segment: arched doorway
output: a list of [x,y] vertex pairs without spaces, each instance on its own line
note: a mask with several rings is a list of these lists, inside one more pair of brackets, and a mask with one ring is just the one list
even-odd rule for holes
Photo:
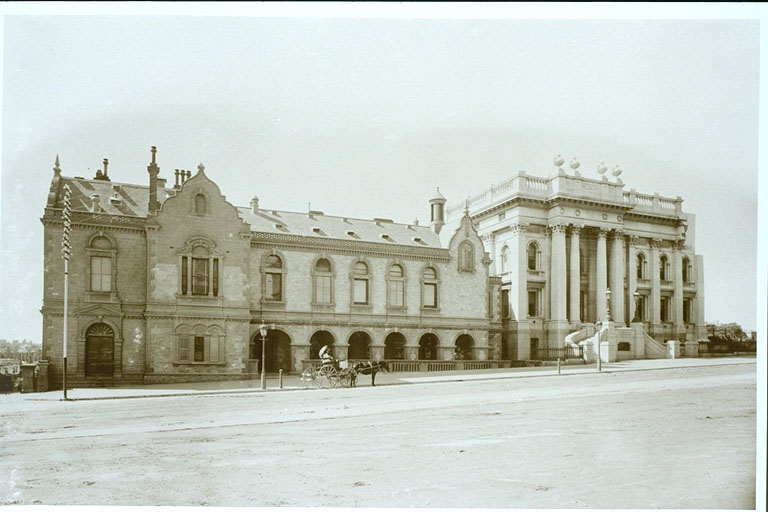
[[[265,360],[265,372],[270,373],[276,373],[281,369],[286,372],[292,370],[292,361],[290,343],[290,338],[286,333],[280,330],[267,330],[266,343],[264,356]],[[249,359],[256,360],[260,360],[256,370],[261,373],[262,339],[258,331],[252,338],[249,347]]]
[[401,333],[392,332],[386,337],[385,342],[384,359],[405,359],[405,345],[406,341],[404,335]]
[[420,338],[419,345],[419,360],[433,360],[437,359],[437,353],[438,339],[436,335],[432,333],[427,333]]
[[348,342],[349,346],[348,359],[370,359],[370,350],[371,338],[366,332],[358,331],[351,334]]
[[456,341],[455,347],[456,360],[471,360],[472,356],[474,341],[470,335],[466,334],[463,334],[458,337]]
[[85,377],[112,377],[114,374],[114,331],[109,325],[102,323],[97,323],[88,328],[86,333],[85,350]]
[[319,352],[320,348],[326,345],[331,349],[331,353],[335,358],[337,354],[333,353],[334,336],[330,332],[321,330],[314,333],[310,339],[310,350],[309,359],[320,359]]

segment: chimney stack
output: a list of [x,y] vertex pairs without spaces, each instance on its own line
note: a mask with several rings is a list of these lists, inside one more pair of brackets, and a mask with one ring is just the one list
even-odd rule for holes
[[252,213],[257,214],[258,214],[259,210],[259,200],[258,196],[254,196],[251,201],[250,203],[252,211]]
[[91,212],[96,213],[100,211],[99,204],[100,196],[97,194],[93,194],[90,196],[91,204]]
[[149,188],[148,211],[150,213],[155,213],[159,208],[160,204],[157,198],[158,188],[158,182],[159,168],[156,162],[156,146],[151,146],[151,162],[147,169],[149,174]]

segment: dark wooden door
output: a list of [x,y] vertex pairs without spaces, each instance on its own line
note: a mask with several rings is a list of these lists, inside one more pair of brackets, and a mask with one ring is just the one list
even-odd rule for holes
[[86,340],[86,353],[85,376],[90,377],[99,376],[112,377],[114,373],[114,338],[105,336],[89,336]]

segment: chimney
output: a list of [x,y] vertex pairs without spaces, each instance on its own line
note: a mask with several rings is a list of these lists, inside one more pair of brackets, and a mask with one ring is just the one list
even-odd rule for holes
[[156,162],[156,146],[151,146],[151,162],[147,169],[149,174],[149,188],[148,211],[150,213],[155,213],[159,207],[159,203],[157,199],[159,167]]
[[90,207],[91,212],[92,212],[96,213],[100,211],[99,204],[100,196],[97,194],[93,194],[90,196],[91,204],[91,209]]
[[175,180],[174,189],[176,189],[180,188],[180,183],[179,181],[180,177],[180,173],[179,169],[175,169],[174,172],[175,176]]
[[106,158],[103,159],[103,164],[104,168],[103,173],[105,179],[109,180],[108,175],[108,159]]
[[259,210],[259,200],[258,196],[254,196],[251,201],[250,203],[252,211],[252,213],[257,214]]

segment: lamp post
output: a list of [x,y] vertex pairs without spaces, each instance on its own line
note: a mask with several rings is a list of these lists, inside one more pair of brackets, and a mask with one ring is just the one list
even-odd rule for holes
[[606,288],[606,316],[605,320],[606,322],[610,322],[610,304],[611,292],[610,288]]
[[266,325],[262,324],[259,328],[259,332],[261,336],[262,344],[261,367],[261,389],[266,389],[265,361],[265,350],[267,329]]
[[640,314],[640,294],[638,290],[636,289],[635,293],[634,291],[635,307],[634,318],[632,319],[632,323],[638,322],[642,321],[639,312]]

